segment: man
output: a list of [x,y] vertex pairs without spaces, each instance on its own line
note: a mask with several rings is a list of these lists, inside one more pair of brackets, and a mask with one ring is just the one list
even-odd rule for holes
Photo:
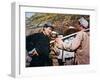
[[32,57],[32,61],[30,63],[30,67],[39,66],[50,66],[51,65],[51,61],[49,57],[50,49],[50,38],[49,37],[53,29],[53,25],[52,27],[51,23],[46,23],[45,25],[44,23],[43,30],[41,33],[36,33],[32,35],[26,37],[26,50],[28,51],[29,55],[33,56]]
[[58,38],[56,39],[57,47],[63,49],[70,51],[75,51],[75,64],[89,64],[90,63],[89,59],[90,61],[89,54],[89,36],[85,31],[86,28],[87,30],[88,26],[88,21],[84,18],[83,17],[81,18],[75,23],[75,27],[77,27],[79,31],[71,44],[68,45],[64,43],[61,39],[62,38]]
[[51,43],[52,41],[53,41],[58,37],[58,33],[54,31],[52,31],[51,38],[51,42],[50,42],[51,44],[50,43],[51,49],[50,55],[52,62],[53,67],[54,66],[58,66],[59,64],[58,65],[58,60],[57,56],[59,55],[59,49],[56,47],[55,42]]

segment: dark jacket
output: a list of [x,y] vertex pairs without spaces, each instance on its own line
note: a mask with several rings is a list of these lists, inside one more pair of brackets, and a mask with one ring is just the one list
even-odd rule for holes
[[[44,66],[49,64],[49,53],[50,53],[50,40],[48,36],[44,35],[43,33],[36,33],[37,34],[30,35],[26,37],[26,49],[28,52],[32,50],[35,48],[38,54],[39,54],[39,56],[34,56],[32,57],[32,61],[31,62],[32,63],[31,65],[34,66],[36,64],[36,66]],[[34,64],[34,65],[33,64]]]

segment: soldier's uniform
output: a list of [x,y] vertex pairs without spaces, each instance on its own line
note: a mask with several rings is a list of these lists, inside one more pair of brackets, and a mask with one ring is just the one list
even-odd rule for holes
[[65,44],[64,44],[61,46],[65,49],[69,49],[68,48],[73,51],[75,51],[75,58],[76,56],[75,61],[77,64],[89,64],[89,59],[90,61],[89,54],[89,37],[87,33],[83,31],[79,31],[81,32],[78,32],[74,40],[73,41],[70,46],[69,46]]
[[[72,43],[68,45],[64,43],[58,45],[59,48],[63,49],[63,48],[69,51],[75,51],[75,63],[78,64],[88,64],[91,62],[89,61],[90,59],[89,55],[90,57],[89,52],[89,36],[85,31],[84,33],[84,29],[79,32],[77,34],[75,38]],[[80,25],[82,25],[82,27],[87,28],[88,27],[88,23],[84,18],[80,18],[82,19],[79,19]]]
[[[43,32],[39,33],[37,33],[30,35],[26,37],[26,49],[28,53],[32,55],[32,59],[30,63],[30,67],[39,66],[51,66],[52,64],[51,63],[51,59],[49,58],[49,54],[51,50],[50,49],[50,40],[49,35],[48,35]],[[53,29],[53,28],[52,24],[48,23],[44,24],[43,28],[45,32],[45,29],[49,30],[48,34],[50,34],[50,33]]]
[[[56,56],[60,55],[57,53],[59,53],[59,49],[56,47],[56,43],[54,41],[51,45],[51,48],[50,57],[52,61],[52,65],[54,66],[58,66],[59,65],[58,62],[58,57]],[[51,41],[54,40],[55,40],[55,39],[58,35],[58,33],[54,31],[52,31],[51,37]]]
[[50,49],[50,43],[49,45],[50,39],[49,40],[48,36],[46,36],[42,33],[37,33],[26,37],[26,48],[28,52],[34,49],[36,50],[39,55],[38,56],[36,55],[32,56],[32,61],[30,62],[30,66],[47,66],[51,65],[49,57]]
[[51,48],[50,57],[52,61],[52,65],[54,66],[58,66],[59,65],[58,60],[59,51],[54,42],[51,46]]

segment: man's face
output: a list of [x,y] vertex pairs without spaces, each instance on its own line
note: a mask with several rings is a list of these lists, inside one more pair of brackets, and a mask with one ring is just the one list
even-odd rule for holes
[[81,27],[79,23],[75,23],[74,25],[79,32],[81,29]]
[[45,34],[48,36],[50,36],[52,31],[52,28],[50,27],[46,28],[44,28]]

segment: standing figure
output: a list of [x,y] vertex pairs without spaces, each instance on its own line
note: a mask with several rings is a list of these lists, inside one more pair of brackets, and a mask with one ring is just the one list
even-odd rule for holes
[[26,49],[28,53],[32,58],[31,62],[30,63],[30,67],[39,66],[50,66],[51,64],[51,59],[49,58],[49,54],[51,50],[50,49],[50,38],[49,37],[53,29],[53,27],[51,23],[46,23],[45,25],[44,23],[43,30],[41,33],[36,33],[32,35],[27,36],[26,39]]
[[71,44],[68,45],[63,42],[61,38],[57,38],[56,40],[57,46],[58,48],[63,49],[70,51],[74,51],[75,53],[75,64],[89,64],[90,63],[89,50],[89,36],[85,31],[88,27],[88,21],[84,18],[83,17],[79,19],[75,24],[75,26],[79,31]]

